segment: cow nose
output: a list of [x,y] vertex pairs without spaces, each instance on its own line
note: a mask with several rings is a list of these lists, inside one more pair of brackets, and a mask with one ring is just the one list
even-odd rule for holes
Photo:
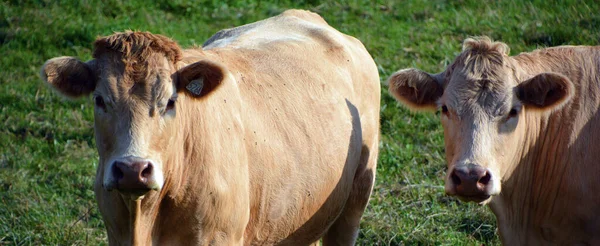
[[112,175],[115,180],[117,185],[116,188],[120,191],[124,191],[128,192],[135,191],[147,191],[151,189],[148,184],[150,177],[152,177],[154,168],[152,163],[146,160],[134,158],[128,158],[130,159],[116,160],[112,165]]
[[485,168],[479,165],[473,164],[467,164],[465,165],[456,166],[453,170],[450,176],[451,181],[453,185],[457,195],[465,197],[480,197],[489,196],[488,194],[490,189],[492,176],[490,172]]

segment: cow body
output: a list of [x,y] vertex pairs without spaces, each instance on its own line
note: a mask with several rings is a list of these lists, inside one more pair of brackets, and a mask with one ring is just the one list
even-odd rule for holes
[[390,78],[390,91],[401,101],[417,109],[437,108],[442,112],[448,169],[445,192],[465,200],[489,205],[496,216],[502,242],[507,245],[594,245],[600,243],[600,195],[600,167],[598,163],[600,152],[595,150],[600,137],[600,132],[597,128],[600,122],[600,47],[566,46],[542,49],[514,56],[507,56],[507,45],[484,38],[478,40],[466,39],[464,50],[443,73],[432,75],[413,69],[401,70]]
[[[84,63],[98,80],[92,90],[96,99],[95,130],[100,159],[95,188],[97,200],[106,225],[110,244],[247,245],[306,245],[323,238],[324,244],[352,244],[356,238],[360,218],[368,201],[374,180],[378,146],[379,84],[378,73],[373,60],[359,41],[336,31],[317,15],[303,11],[288,11],[281,15],[248,25],[219,32],[205,43],[204,47],[177,51],[178,47],[169,40],[152,34],[127,32],[110,36],[136,44],[144,44],[150,50],[143,61],[129,62],[123,54],[129,49],[115,46],[110,38],[96,42],[95,61]],[[66,64],[50,61],[44,66],[43,77],[65,94],[72,95],[72,89],[63,89],[52,75],[64,73],[55,64]],[[141,64],[148,69],[138,71],[137,64]],[[152,39],[146,43],[135,39]],[[110,114],[111,110],[122,112]]]

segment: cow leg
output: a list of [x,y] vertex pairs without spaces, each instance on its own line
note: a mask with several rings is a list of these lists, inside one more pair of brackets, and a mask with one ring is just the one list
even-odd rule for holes
[[361,153],[361,164],[357,170],[353,183],[352,190],[342,212],[325,234],[322,241],[324,246],[335,245],[354,245],[358,234],[360,221],[369,199],[374,183],[378,149],[375,144],[374,149],[369,150],[369,148],[363,146]]

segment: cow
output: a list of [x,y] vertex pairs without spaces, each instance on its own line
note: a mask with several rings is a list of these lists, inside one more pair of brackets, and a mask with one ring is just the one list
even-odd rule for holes
[[532,52],[509,56],[509,47],[505,43],[492,41],[489,37],[473,37],[463,41],[463,50],[442,73],[430,74],[414,68],[400,70],[388,78],[389,91],[396,99],[413,110],[439,110],[441,123],[444,130],[445,154],[448,169],[445,181],[445,192],[464,201],[487,204],[496,217],[501,241],[506,245],[600,245],[600,153],[599,149],[600,131],[600,47],[580,46],[563,46],[539,49]]
[[220,31],[200,47],[182,49],[171,38],[146,32],[126,31],[99,38],[94,42],[93,59],[83,62],[73,57],[59,57],[48,60],[41,70],[41,76],[49,86],[67,97],[76,98],[91,94],[94,102],[94,130],[99,159],[94,189],[99,210],[105,223],[109,245],[306,245],[322,241],[323,245],[352,245],[357,238],[360,220],[368,202],[375,178],[379,137],[380,84],[378,70],[372,58],[360,41],[337,31],[316,13],[300,10],[289,10],[280,15],[250,24]]

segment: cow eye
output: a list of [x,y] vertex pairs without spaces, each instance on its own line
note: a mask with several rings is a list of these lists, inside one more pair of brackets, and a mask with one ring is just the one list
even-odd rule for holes
[[448,109],[446,105],[444,105],[441,107],[441,111],[443,114],[447,114],[448,113]]
[[175,100],[173,99],[169,99],[167,104],[166,107],[166,111],[171,110],[174,108],[175,104]]
[[94,97],[96,107],[104,109],[105,107],[105,103],[102,97],[100,96],[95,96],[95,99]]
[[513,108],[513,109],[510,110],[508,116],[510,118],[516,117],[517,116],[519,112],[518,109]]

